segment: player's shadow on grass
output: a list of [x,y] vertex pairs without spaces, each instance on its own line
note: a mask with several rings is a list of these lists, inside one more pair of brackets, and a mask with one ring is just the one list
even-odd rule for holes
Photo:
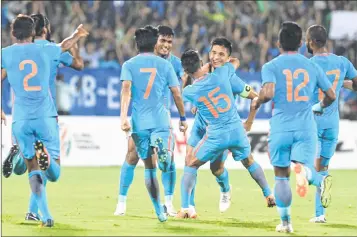
[[322,225],[327,227],[341,229],[339,228],[344,229],[357,229],[357,225],[341,224],[334,224],[328,223],[330,224],[324,224]]
[[169,225],[174,223],[176,222],[168,222],[164,225],[157,228],[157,232],[162,233],[163,229],[164,230],[170,233],[174,233],[176,235],[181,235],[179,234],[185,235],[189,234],[190,235],[205,235],[209,234],[211,236],[218,235],[222,234],[222,231],[219,229],[214,229],[210,228],[208,231],[204,229],[201,228],[203,227],[197,228],[189,226],[177,226]]

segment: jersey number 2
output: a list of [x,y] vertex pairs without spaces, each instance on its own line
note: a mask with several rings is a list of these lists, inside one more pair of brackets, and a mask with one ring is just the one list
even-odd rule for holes
[[157,71],[156,68],[140,68],[140,72],[146,73],[150,73],[150,76],[147,86],[144,96],[144,99],[148,99],[149,95],[150,95],[151,91],[156,75]]
[[24,90],[27,91],[39,91],[41,90],[41,86],[29,86],[28,83],[29,79],[30,79],[37,75],[38,71],[37,65],[34,61],[30,60],[24,60],[19,64],[19,68],[21,71],[24,70],[26,64],[30,64],[31,66],[31,72],[25,76],[23,82]]
[[[211,100],[216,107],[216,110],[214,107],[207,98],[206,96],[203,96],[198,99],[199,102],[203,102],[210,112],[216,119],[217,117],[218,119],[219,115],[218,112],[222,113],[223,113],[229,110],[231,106],[231,103],[229,97],[225,94],[220,94],[216,96],[213,95],[220,91],[220,87],[216,87],[216,88],[208,93],[208,96],[210,100]],[[224,108],[218,107],[217,105],[220,99],[223,99],[227,104],[228,105]]]
[[[302,88],[306,87],[309,81],[309,77],[308,72],[304,69],[298,69],[293,72],[291,70],[287,69],[286,68],[283,72],[283,73],[286,77],[287,93],[287,100],[288,102],[292,102],[294,96],[294,101],[298,102],[301,101],[308,101],[310,97],[306,96],[299,96],[299,93]],[[301,83],[295,88],[294,93],[293,92],[293,78],[296,79],[298,78],[299,74],[303,74],[304,78],[303,82]]]

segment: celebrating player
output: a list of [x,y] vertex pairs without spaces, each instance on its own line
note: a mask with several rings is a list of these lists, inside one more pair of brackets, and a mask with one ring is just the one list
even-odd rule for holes
[[[353,80],[357,85],[357,71],[352,64],[347,58],[330,53],[329,54],[326,47],[327,37],[326,29],[320,25],[314,25],[309,27],[306,34],[306,45],[309,53],[314,55],[310,60],[319,65],[327,76],[333,86],[336,95],[336,99],[330,106],[323,110],[320,106],[319,101],[323,99],[323,91],[316,89],[314,99],[315,103],[314,110],[324,112],[320,115],[316,115],[315,118],[317,124],[318,134],[318,150],[315,163],[316,169],[320,174],[324,176],[328,175],[328,166],[331,158],[334,154],[338,140],[339,128],[339,111],[338,107],[339,95],[345,79]],[[321,191],[320,187],[317,187],[315,202],[315,217],[310,220],[311,222],[320,223],[326,223],[325,210],[321,202]]]
[[[187,160],[185,165],[184,172],[181,183],[181,209],[177,216],[179,218],[191,218],[192,214],[189,205],[190,196],[195,185],[197,176],[197,169],[208,161],[214,161],[222,155],[227,149],[231,151],[234,159],[238,161],[247,158],[250,154],[250,144],[243,125],[234,104],[235,100],[233,94],[241,94],[245,89],[245,83],[234,74],[239,65],[238,59],[231,58],[229,63],[215,69],[214,72],[207,74],[206,69],[202,65],[201,59],[196,51],[192,50],[187,50],[181,57],[182,64],[185,71],[188,75],[194,79],[194,83],[184,89],[183,94],[184,100],[192,103],[200,113],[207,126],[205,135],[194,148],[193,153],[193,157]],[[218,182],[222,185],[229,186],[228,181],[228,175],[225,174]]]
[[[58,67],[60,63],[78,70],[83,70],[83,61],[79,54],[77,43],[70,50],[71,54],[67,51],[62,53],[59,61],[52,62],[50,77],[50,89],[52,98],[55,103],[56,100],[56,90],[55,81]],[[6,178],[11,175],[12,171],[17,175],[21,175],[26,172],[27,168],[25,163],[19,153],[18,146],[15,144],[10,150],[9,154],[3,164],[3,174]],[[55,43],[51,43],[51,32],[50,23],[47,17],[41,14],[34,14],[30,16],[35,21],[35,38],[34,43],[40,45],[53,44]],[[60,173],[60,166],[59,153],[51,156],[51,166],[46,170],[44,178],[44,184],[46,187],[47,179],[54,183],[59,179]],[[26,213],[25,220],[32,220],[39,221],[40,219],[38,212],[38,207],[34,195],[31,195],[29,205],[28,213]],[[57,123],[57,130],[59,127]]]
[[46,190],[44,184],[44,175],[40,170],[52,172],[51,157],[59,153],[59,135],[57,127],[57,112],[51,96],[49,92],[49,84],[51,68],[52,64],[59,60],[61,53],[72,47],[79,39],[89,34],[80,25],[72,36],[59,46],[51,44],[41,45],[32,43],[35,31],[35,22],[31,17],[24,15],[17,16],[12,25],[12,34],[16,39],[16,44],[2,49],[3,60],[2,61],[2,80],[7,76],[10,84],[14,92],[13,118],[12,131],[24,159],[29,173],[30,186],[37,205],[42,215],[42,225],[49,227],[53,226],[54,222],[47,205]]
[[[164,222],[167,218],[160,203],[159,187],[156,175],[156,154],[160,170],[166,170],[171,166],[172,158],[169,149],[171,139],[169,110],[165,107],[166,99],[164,98],[167,86],[171,91],[180,115],[180,131],[186,131],[187,127],[184,108],[179,87],[179,82],[172,66],[168,61],[154,54],[154,49],[158,39],[158,32],[155,28],[151,29],[140,28],[135,31],[135,39],[139,54],[123,64],[121,79],[123,82],[121,96],[121,126],[123,131],[128,132],[131,130],[131,126],[127,116],[129,104],[132,96],[133,104],[132,111],[132,137],[134,141],[139,158],[143,160],[145,167],[145,183],[155,209],[159,221]],[[142,82],[147,80],[147,84]]]
[[[231,202],[231,193],[228,176],[228,170],[224,168],[224,163],[227,157],[228,152],[224,152],[218,159],[211,160],[210,167],[211,171],[216,177],[216,179],[221,188],[221,193],[220,197],[219,210],[224,213],[230,206]],[[229,61],[232,51],[232,45],[230,41],[223,37],[219,37],[212,40],[210,54],[209,52],[210,66],[211,73],[214,69],[223,65]],[[275,205],[275,201],[261,166],[254,160],[251,154],[246,159],[240,160],[244,166],[248,170],[252,177],[257,183],[260,186],[267,201],[268,206],[271,207]],[[193,149],[205,135],[207,125],[199,111],[197,111],[191,133],[187,143],[187,150],[186,148],[187,159],[191,159],[193,155]],[[250,99],[252,100],[258,96],[257,94],[249,85],[245,84],[243,92],[239,96]],[[255,108],[254,110],[252,107],[248,118],[244,125],[249,132],[256,114]],[[194,203],[195,187],[194,187],[190,197],[190,213],[195,213]]]
[[326,95],[320,104],[320,108],[324,108],[330,105],[336,98],[332,86],[327,77],[320,67],[302,55],[296,52],[301,45],[302,33],[300,26],[293,22],[284,22],[279,33],[279,44],[282,50],[282,54],[271,61],[263,65],[262,72],[262,81],[263,87],[259,94],[258,106],[263,103],[273,100],[274,106],[270,123],[270,134],[268,139],[269,147],[269,151],[271,162],[274,167],[275,177],[275,195],[277,207],[282,222],[276,227],[276,231],[281,232],[293,232],[290,213],[290,207],[292,200],[291,189],[289,183],[291,161],[295,163],[294,169],[296,173],[296,187],[297,191],[300,196],[306,196],[308,185],[312,184],[322,189],[321,193],[322,205],[328,207],[330,200],[331,176],[323,176],[315,171],[313,164],[316,152],[317,140],[317,130],[311,103],[314,91],[316,87],[320,87],[325,95]]
[[[117,206],[114,215],[125,215],[127,194],[134,177],[134,170],[139,160],[132,137],[129,135],[128,142],[128,149],[125,161],[121,168],[120,181],[119,194]],[[173,46],[174,32],[170,27],[160,25],[158,28],[158,40],[154,50],[155,54],[169,61],[173,67],[177,78],[181,78],[184,75],[180,59],[171,53],[172,47]],[[166,211],[169,216],[174,216],[177,214],[173,205],[173,195],[176,182],[176,169],[174,159],[174,151],[175,139],[172,135],[169,150],[170,154],[171,152],[172,160],[171,165],[167,169],[162,171],[162,176],[161,176],[165,194],[165,203]],[[166,98],[164,102],[165,108],[170,108],[171,93],[168,87],[166,87],[164,95]],[[149,29],[153,26],[148,26],[145,28]]]

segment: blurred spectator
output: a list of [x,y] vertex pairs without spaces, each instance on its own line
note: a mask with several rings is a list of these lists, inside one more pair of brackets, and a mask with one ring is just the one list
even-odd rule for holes
[[69,84],[64,82],[64,77],[62,74],[58,74],[56,80],[56,93],[57,91],[56,102],[57,106],[59,115],[70,115],[70,110],[72,106],[72,104],[73,98],[76,92],[76,88],[74,88]]
[[[251,72],[260,71],[263,64],[279,55],[279,50],[276,45],[278,32],[282,22],[287,20],[299,22],[304,32],[311,24],[323,24],[329,32],[332,11],[339,10],[357,11],[357,1],[233,1],[115,1],[111,0],[103,1],[88,0],[86,1],[2,1],[2,12],[1,42],[3,47],[11,45],[10,24],[17,14],[22,13],[28,14],[39,12],[46,14],[51,21],[52,35],[54,41],[59,42],[68,37],[79,24],[83,23],[90,32],[90,36],[85,42],[81,42],[80,51],[86,67],[93,68],[101,67],[108,68],[118,68],[127,60],[137,54],[137,52],[133,38],[135,29],[149,24],[156,25],[162,24],[171,26],[175,31],[175,37],[173,51],[178,57],[187,47],[193,47],[199,50],[203,57],[203,60],[207,60],[212,38],[219,36],[225,36],[233,42],[233,51],[232,56],[237,57],[241,60],[240,70]],[[345,40],[328,40],[328,47],[331,52],[345,56],[357,66],[357,41]],[[304,43],[298,52],[311,58]],[[346,104],[350,104],[349,108],[356,108],[356,97]],[[354,114],[357,114],[357,110],[353,110]]]

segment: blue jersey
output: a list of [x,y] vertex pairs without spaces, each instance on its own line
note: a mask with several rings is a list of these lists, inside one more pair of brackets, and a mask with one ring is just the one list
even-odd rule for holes
[[165,98],[165,94],[168,87],[175,87],[180,85],[172,65],[168,61],[151,53],[142,53],[132,58],[124,63],[121,72],[121,81],[132,81],[132,130],[135,132],[147,129],[158,128],[170,128],[170,117],[169,110],[165,105],[167,102],[167,98]]
[[[165,59],[170,62],[174,69],[176,75],[179,80],[184,74],[184,71],[182,65],[181,66],[181,61],[179,58],[172,54],[168,54],[170,55]],[[171,103],[171,93],[169,88],[167,88],[165,94],[165,95],[167,99],[167,103],[165,103],[165,106],[169,109],[170,109]]]
[[297,53],[291,54],[284,53],[262,66],[262,84],[269,83],[270,82],[275,84],[275,94],[273,98],[274,107],[272,113],[272,117],[270,121],[271,128],[270,133],[303,130],[312,130],[316,131],[316,124],[312,110],[313,97],[315,88],[318,87],[324,91],[328,90],[332,86],[323,70],[319,66],[302,55]]
[[2,49],[2,68],[6,69],[8,81],[14,92],[14,101],[12,114],[14,122],[22,120],[36,119],[46,117],[52,117],[57,116],[56,108],[53,100],[50,94],[49,86],[49,82],[51,70],[51,66],[55,61],[59,61],[61,53],[61,48],[58,46],[49,44],[43,45],[29,43],[27,44],[16,44]]
[[223,66],[218,68],[213,72],[207,75],[202,79],[195,80],[194,84],[186,87],[183,91],[183,99],[192,103],[198,110],[203,119],[206,123],[208,127],[208,134],[211,131],[230,131],[238,128],[241,121],[234,103],[235,99],[233,94],[240,93],[244,90],[245,84],[240,78],[234,75],[235,69],[231,63],[227,63]]
[[[71,54],[68,52],[63,52],[60,57],[60,60],[58,61],[54,61],[51,66],[50,79],[50,91],[56,106],[56,84],[55,84],[57,73],[57,69],[60,64],[61,63],[66,66],[71,66],[73,62],[73,58]],[[57,44],[44,40],[36,39],[35,42],[35,44],[41,45],[52,44],[50,45],[55,45]]]
[[[342,56],[338,56],[334,54],[323,54],[321,55],[316,55],[310,59],[321,67],[327,76],[333,86],[336,94],[336,99],[331,105],[326,108],[321,116],[315,116],[316,121],[319,129],[337,128],[339,124],[339,112],[338,108],[340,91],[343,85],[344,78],[351,79],[357,77],[357,71],[352,64],[348,59]],[[318,103],[319,101],[323,99],[324,95],[320,89],[316,88],[314,98],[314,103]]]

